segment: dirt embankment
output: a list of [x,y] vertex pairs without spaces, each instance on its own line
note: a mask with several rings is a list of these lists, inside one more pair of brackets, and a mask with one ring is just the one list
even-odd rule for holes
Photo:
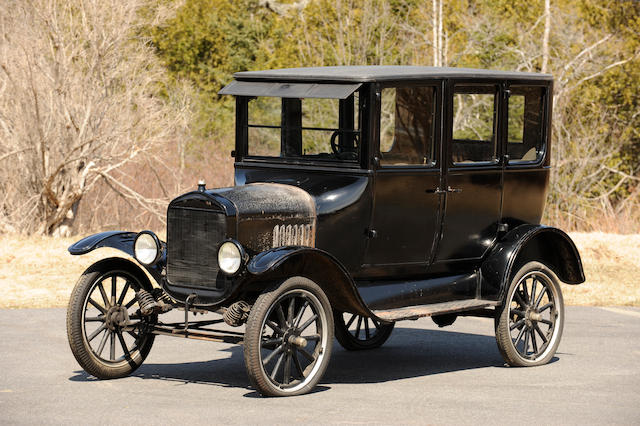
[[[122,256],[121,252],[110,249],[101,249],[84,256],[70,256],[66,248],[78,239],[72,238],[24,237],[4,235],[0,237],[0,308],[29,308],[62,307],[66,306],[71,290],[82,272],[92,263],[102,258],[110,256]],[[581,254],[587,280],[585,284],[577,286],[563,285],[563,291],[566,303],[573,305],[617,305],[640,306],[640,234],[628,235],[597,233],[571,233],[573,238]]]

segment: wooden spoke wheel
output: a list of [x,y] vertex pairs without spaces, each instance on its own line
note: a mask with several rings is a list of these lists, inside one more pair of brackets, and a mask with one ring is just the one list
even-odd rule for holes
[[151,349],[155,336],[150,332],[158,316],[140,316],[136,292],[142,288],[150,290],[151,285],[145,275],[128,261],[119,259],[107,259],[93,265],[83,273],[72,293],[67,313],[67,330],[69,343],[73,354],[78,362],[86,372],[100,379],[109,379],[122,377],[128,375],[141,365]]
[[245,364],[251,383],[261,394],[269,396],[287,396],[307,393],[318,383],[327,367],[331,353],[333,338],[333,318],[330,304],[322,289],[312,281],[301,277],[293,277],[258,297],[250,312],[246,327],[244,347]]
[[563,299],[558,279],[552,271],[544,265],[538,262],[529,262],[522,267],[515,276],[505,296],[505,301],[496,318],[496,337],[499,348],[506,362],[513,366],[533,366],[547,363],[555,353],[560,341],[563,327],[564,317]]
[[371,318],[356,314],[336,312],[334,316],[336,338],[343,348],[350,350],[363,350],[377,348],[384,344],[390,336],[394,327],[394,323],[383,323]]

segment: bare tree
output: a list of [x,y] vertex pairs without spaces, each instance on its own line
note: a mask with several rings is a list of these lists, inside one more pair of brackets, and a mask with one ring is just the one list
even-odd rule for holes
[[184,126],[188,103],[184,98],[176,102],[157,95],[166,78],[146,40],[142,36],[141,12],[157,20],[169,14],[166,9],[159,9],[147,0],[89,0],[77,1],[55,0],[5,0],[0,7],[0,190],[0,231],[39,232],[49,234],[68,234],[75,218],[77,206],[84,195],[99,181],[106,181],[125,196],[136,200],[139,207],[162,214],[161,201],[145,200],[114,172],[125,165],[139,160],[154,146],[171,141]]

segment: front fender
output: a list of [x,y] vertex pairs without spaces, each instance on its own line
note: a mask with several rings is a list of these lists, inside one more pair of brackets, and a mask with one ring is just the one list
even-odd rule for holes
[[361,297],[349,273],[337,259],[329,253],[322,250],[310,247],[301,247],[293,246],[274,248],[254,256],[247,265],[248,272],[256,277],[263,277],[267,280],[279,279],[297,275],[304,276],[311,279],[321,287],[329,299],[333,308],[338,311],[355,313],[378,319],[367,306]]
[[500,300],[509,285],[511,277],[517,272],[520,267],[529,261],[539,261],[553,270],[560,280],[568,284],[579,284],[585,281],[584,273],[579,253],[574,243],[566,233],[559,229],[547,226],[526,224],[515,228],[496,244],[482,265],[481,270],[482,276],[481,293],[483,299]]
[[161,241],[162,249],[162,255],[160,260],[155,264],[151,266],[146,266],[141,264],[135,260],[134,251],[134,243],[135,239],[138,234],[134,232],[122,231],[108,231],[91,235],[84,238],[71,245],[68,249],[69,253],[73,255],[84,255],[98,248],[109,247],[122,251],[134,259],[138,265],[148,271],[158,284],[162,279],[161,272],[166,261],[166,254],[165,243]]

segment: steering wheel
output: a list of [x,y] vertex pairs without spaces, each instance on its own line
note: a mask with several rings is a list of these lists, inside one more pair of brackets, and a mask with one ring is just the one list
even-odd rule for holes
[[[342,146],[338,145],[336,138],[341,133],[343,133],[339,130],[337,130],[332,133],[330,140],[331,149],[333,153],[340,157],[341,154],[348,154],[355,155],[357,158],[357,153],[350,151],[344,151]],[[359,142],[359,135],[354,132],[346,131],[345,134],[350,134],[353,139],[355,148],[357,147]]]
[[336,140],[337,136],[341,133],[338,129],[332,133],[330,140],[330,143],[332,151],[334,154],[338,155],[342,152],[341,149]]

